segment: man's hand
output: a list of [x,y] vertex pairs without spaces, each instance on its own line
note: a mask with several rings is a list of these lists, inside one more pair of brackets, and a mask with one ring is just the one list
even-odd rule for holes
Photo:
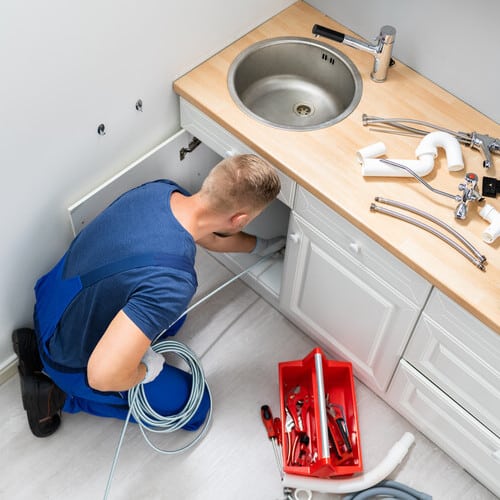
[[165,362],[165,359],[162,354],[155,352],[150,346],[140,361],[146,366],[146,375],[142,382],[144,384],[148,383],[154,380],[159,374],[162,370]]
[[249,253],[263,257],[274,253],[284,248],[286,244],[286,237],[282,236],[268,239],[257,237],[255,248]]
[[201,239],[196,241],[197,244],[210,251],[231,253],[238,252],[249,253],[255,245],[255,236],[246,233],[242,231],[228,236],[222,236],[212,233]]

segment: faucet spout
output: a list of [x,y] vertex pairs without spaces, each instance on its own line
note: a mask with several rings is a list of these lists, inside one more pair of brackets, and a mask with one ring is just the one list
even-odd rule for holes
[[395,28],[387,25],[382,27],[379,34],[376,39],[374,44],[370,44],[362,40],[351,37],[345,34],[317,24],[312,27],[312,34],[317,37],[322,36],[329,39],[363,51],[371,53],[374,57],[374,65],[371,74],[371,79],[377,82],[385,82],[389,66],[393,65],[392,53],[396,32]]

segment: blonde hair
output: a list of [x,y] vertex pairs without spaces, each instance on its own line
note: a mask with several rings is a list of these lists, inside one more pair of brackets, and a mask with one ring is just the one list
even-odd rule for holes
[[204,181],[200,190],[200,196],[206,199],[209,206],[218,212],[226,212],[237,211],[241,209],[262,209],[278,195],[281,186],[279,178],[274,169],[267,161],[252,154],[245,154],[227,158],[223,160],[214,167]]

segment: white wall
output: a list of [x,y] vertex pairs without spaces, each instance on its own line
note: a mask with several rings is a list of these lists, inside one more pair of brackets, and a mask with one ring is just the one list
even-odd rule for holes
[[[171,88],[173,80],[290,4],[293,0],[238,0],[237,8],[225,0],[140,0],[87,0],[83,3],[64,0],[1,0],[0,7],[0,233],[0,370],[14,359],[9,337],[13,328],[31,324],[33,301],[32,287],[36,278],[54,264],[71,239],[66,208],[100,183],[179,129],[178,102]],[[97,127],[102,121],[108,132],[102,137],[97,134]],[[144,112],[135,111],[135,101],[143,99]]]
[[397,31],[394,55],[403,62],[497,122],[500,121],[500,39],[499,31],[500,0],[422,0],[418,1],[402,0],[306,0],[309,4],[341,23],[368,40],[373,40],[382,25],[388,24],[395,26]]

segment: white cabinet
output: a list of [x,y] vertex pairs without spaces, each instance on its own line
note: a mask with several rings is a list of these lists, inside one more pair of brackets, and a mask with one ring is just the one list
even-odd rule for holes
[[403,360],[399,366],[386,398],[390,404],[424,434],[482,483],[496,494],[500,496],[500,438],[489,430],[408,363]]
[[[500,494],[500,337],[432,286],[427,281],[342,217],[278,170],[282,183],[282,191],[275,207],[256,222],[255,233],[268,237],[285,233],[288,225],[288,239],[284,262],[279,260],[253,274],[249,284],[275,305],[295,323],[337,357],[351,361],[356,375],[466,469],[495,493]],[[253,151],[195,107],[181,99],[181,124],[221,156]],[[228,255],[226,264],[236,272],[245,266],[250,255],[236,259]]]
[[420,319],[404,356],[414,367],[432,381],[458,403],[500,437],[500,337],[442,293],[435,289]]
[[493,492],[500,495],[500,336],[491,330],[442,293],[434,289],[414,332],[387,395],[390,403],[418,428]]
[[[385,392],[418,317],[421,307],[431,288],[427,282],[369,238],[302,188],[298,188],[296,196],[296,206],[290,222],[280,303],[280,309],[310,335],[339,357],[351,361],[356,375],[378,393]],[[407,296],[397,289],[403,289]]]

